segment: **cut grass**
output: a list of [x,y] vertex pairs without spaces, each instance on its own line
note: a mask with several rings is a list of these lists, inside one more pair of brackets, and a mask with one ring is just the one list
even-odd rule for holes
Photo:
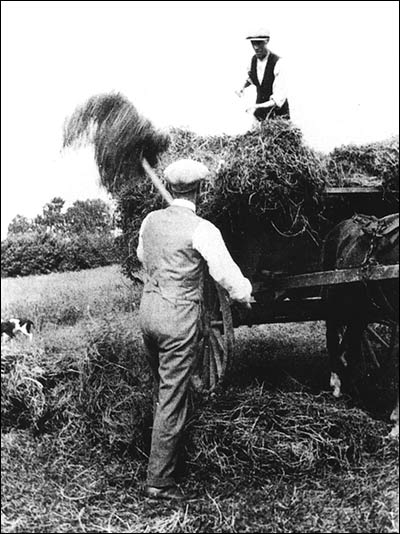
[[[194,493],[194,499],[182,504],[156,504],[144,500],[142,493],[149,447],[151,405],[149,372],[144,361],[137,322],[138,286],[125,291],[115,267],[95,271],[92,277],[70,273],[38,280],[42,288],[39,302],[46,314],[53,309],[55,295],[61,310],[68,287],[76,305],[83,308],[96,293],[100,303],[97,311],[74,324],[55,324],[47,320],[30,345],[18,340],[2,349],[2,428],[2,532],[398,532],[398,442],[384,440],[390,426],[353,407],[344,399],[336,401],[326,392],[328,375],[323,323],[311,323],[242,327],[236,330],[236,355],[228,379],[228,388],[212,399],[196,402],[185,433],[183,456],[186,461],[180,468],[183,490]],[[7,286],[14,289],[14,299],[8,294],[7,306],[24,304],[18,284]],[[22,404],[6,404],[12,398],[19,398]]]
[[398,495],[396,490],[397,466],[397,447],[395,442],[385,442],[372,454],[365,454],[364,466],[322,476],[311,474],[299,477],[272,474],[264,469],[257,478],[252,475],[233,480],[228,477],[219,477],[206,481],[195,472],[189,474],[183,486],[184,490],[194,492],[195,498],[183,504],[163,503],[155,504],[144,499],[141,492],[141,482],[144,477],[145,462],[108,454],[95,448],[78,451],[60,449],[57,444],[57,435],[34,438],[26,431],[14,431],[2,436],[2,532],[113,532],[117,533],[142,532],[398,532]]

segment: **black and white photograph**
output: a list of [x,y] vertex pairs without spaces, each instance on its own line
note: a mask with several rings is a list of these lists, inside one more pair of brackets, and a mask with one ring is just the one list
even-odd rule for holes
[[20,1],[1,1],[1,532],[16,533],[399,533],[399,1]]

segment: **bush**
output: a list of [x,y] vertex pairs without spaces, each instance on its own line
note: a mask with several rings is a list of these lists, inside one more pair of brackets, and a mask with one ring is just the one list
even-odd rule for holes
[[74,271],[108,265],[116,261],[116,249],[113,236],[105,234],[91,234],[85,233],[70,237],[54,234],[47,234],[34,232],[23,235],[11,235],[1,243],[1,277],[25,276],[35,274],[46,274],[53,272]]

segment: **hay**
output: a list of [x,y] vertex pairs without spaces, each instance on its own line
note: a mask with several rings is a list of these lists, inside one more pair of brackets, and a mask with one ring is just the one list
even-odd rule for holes
[[80,362],[80,355],[72,352],[48,355],[42,348],[22,348],[18,346],[2,347],[1,362],[1,421],[2,429],[17,428],[32,428],[39,433],[65,424],[76,401]]
[[114,194],[136,177],[143,176],[144,172],[141,164],[142,158],[146,158],[151,166],[155,166],[158,161],[159,155],[167,149],[169,141],[168,135],[156,130],[150,121],[141,116],[129,100],[119,93],[99,94],[90,98],[83,104],[77,107],[73,114],[64,123],[63,143],[64,147],[77,145],[85,143],[93,144],[95,152],[95,160],[99,171],[101,183],[110,193]]
[[[145,177],[141,163],[144,156],[154,168],[158,165],[159,176],[170,162],[180,158],[193,158],[206,164],[211,169],[211,179],[204,184],[199,204],[199,214],[219,225],[230,250],[237,244],[237,261],[249,255],[245,242],[262,231],[264,235],[257,245],[261,249],[271,248],[272,236],[280,236],[290,241],[291,257],[278,257],[281,266],[290,265],[289,271],[299,272],[308,266],[296,264],[302,250],[308,255],[314,255],[313,245],[319,248],[327,231],[339,220],[349,216],[347,203],[337,204],[334,210],[327,211],[323,192],[326,185],[354,185],[356,180],[363,185],[383,184],[385,200],[396,210],[398,199],[398,138],[357,147],[353,145],[341,147],[325,156],[307,146],[303,139],[301,130],[288,120],[277,118],[261,123],[259,127],[242,135],[200,136],[186,130],[172,128],[168,134],[157,131],[148,120],[140,116],[134,106],[123,95],[110,93],[94,96],[77,108],[64,126],[64,147],[85,141],[93,144],[101,182],[117,200],[119,211],[119,224],[123,231],[121,242],[124,272],[130,276],[137,267],[136,248],[139,229],[143,218],[151,211],[163,207],[163,203],[150,180]],[[279,243],[278,249],[282,251],[287,247]],[[276,266],[263,265],[267,270]]]
[[243,135],[212,137],[199,137],[175,130],[171,134],[172,140],[170,149],[163,159],[168,160],[180,157],[193,157],[200,160],[209,166],[212,172],[212,179],[206,185],[203,191],[201,207],[203,215],[215,221],[238,214],[241,207],[247,206],[258,220],[263,221],[285,217],[290,221],[290,233],[299,232],[306,223],[303,218],[305,196],[309,195],[309,200],[318,202],[318,196],[325,184],[324,176],[320,171],[321,162],[318,156],[304,144],[301,131],[289,121],[278,118],[261,124],[260,130],[250,131]]
[[[58,353],[31,348],[29,354],[2,350],[2,429],[2,457],[4,496],[4,528],[14,532],[17,519],[20,531],[56,531],[61,526],[69,531],[160,531],[159,508],[143,500],[141,488],[146,476],[151,428],[151,392],[149,372],[136,337],[126,329],[126,316],[96,325],[79,355],[64,349]],[[183,436],[185,467],[181,473],[184,490],[197,496],[189,502],[191,514],[183,507],[186,522],[177,529],[186,532],[211,532],[232,531],[235,517],[234,530],[279,531],[284,524],[286,531],[371,531],[371,524],[377,532],[391,531],[381,527],[389,524],[398,480],[398,442],[383,439],[389,430],[387,425],[334,399],[327,393],[313,396],[306,393],[269,390],[254,384],[243,389],[231,388],[215,398],[195,404]],[[170,517],[170,503],[160,507]],[[176,532],[177,524],[173,521],[167,531]],[[31,387],[32,379],[40,383],[42,387]],[[317,526],[312,517],[320,518]]]
[[[274,265],[262,265],[266,270],[281,270],[289,267],[289,272],[299,272],[317,265],[319,248],[326,234],[338,221],[348,217],[353,213],[347,202],[338,199],[334,207],[327,206],[324,191],[326,186],[383,185],[382,208],[388,212],[397,210],[398,188],[398,138],[383,142],[357,147],[351,145],[338,148],[328,155],[323,155],[306,146],[300,129],[287,120],[277,118],[261,124],[260,128],[241,135],[200,136],[187,130],[171,129],[169,149],[160,157],[159,175],[171,161],[181,158],[193,158],[207,165],[211,171],[211,178],[204,183],[199,201],[199,214],[219,225],[230,250],[240,264],[249,254],[247,242],[260,234],[259,250],[272,250],[277,260]],[[138,189],[133,183],[118,192],[118,200],[126,259],[124,270],[128,275],[137,267],[136,252],[138,232],[142,220],[150,211],[162,208],[163,204],[149,181],[143,181]],[[311,258],[308,265],[301,264],[305,256]],[[290,249],[290,257],[284,254]]]
[[[199,214],[218,225],[229,245],[231,241],[247,241],[249,232],[258,233],[261,227],[274,235],[278,232],[288,238],[306,235],[313,241],[318,241],[321,226],[324,222],[323,213],[322,192],[326,183],[325,166],[319,155],[305,145],[300,130],[289,121],[278,118],[261,125],[260,129],[249,132],[243,135],[199,136],[189,131],[174,128],[170,132],[171,142],[168,150],[162,155],[159,167],[159,175],[170,162],[180,158],[193,158],[207,165],[211,172],[211,177],[203,186],[199,201]],[[126,259],[124,270],[129,274],[137,267],[135,252],[139,228],[144,216],[151,211],[164,206],[155,193],[153,186],[147,180],[138,188],[133,183],[118,192],[118,200]]]
[[188,454],[192,468],[206,476],[225,476],[231,479],[262,476],[263,472],[272,475],[293,475],[300,476],[328,471],[337,472],[360,466],[368,455],[377,452],[384,442],[383,436],[387,433],[387,426],[382,422],[374,421],[362,410],[346,408],[345,404],[335,401],[326,393],[315,396],[302,392],[291,392],[267,391],[261,386],[254,386],[240,391],[234,389],[226,391],[221,398],[203,407],[200,413],[189,423],[188,440]]
[[123,326],[116,324],[114,328],[104,325],[104,329],[96,331],[93,336],[90,348],[82,368],[80,400],[82,404],[80,408],[90,422],[90,438],[114,451],[123,451],[128,450],[132,455],[143,458],[147,437],[147,430],[151,423],[151,411],[152,395],[150,371],[144,357],[138,338],[134,338]]
[[[185,432],[186,455],[191,471],[205,477],[255,477],[263,473],[295,475],[324,471],[341,472],[361,465],[366,455],[374,453],[381,447],[388,432],[388,425],[381,421],[376,421],[360,410],[347,408],[344,401],[339,402],[326,393],[314,396],[304,392],[269,391],[260,386],[254,385],[243,389],[231,388],[209,401],[197,399]],[[31,428],[38,434],[57,432],[59,448],[78,450],[97,445],[107,452],[126,453],[142,462],[147,462],[151,425],[151,383],[149,371],[137,339],[130,337],[115,325],[115,329],[99,328],[94,334],[85,356],[81,355],[81,363],[67,356],[52,359],[36,351],[24,355],[10,354],[7,362],[3,356],[2,389],[2,429]]]
[[358,186],[381,185],[384,191],[384,196],[393,201],[393,203],[398,202],[399,184],[399,137],[397,136],[384,141],[366,144],[357,146],[353,144],[339,147],[333,150],[327,159],[330,182],[334,185],[343,186],[360,185]]
[[72,443],[86,443],[99,444],[106,449],[117,451],[128,451],[142,458],[149,427],[151,423],[151,384],[149,368],[144,359],[138,336],[132,333],[132,329],[126,330],[126,316],[109,322],[106,318],[93,329],[93,325],[87,325],[87,345],[75,351],[66,349],[59,352],[51,352],[48,348],[34,347],[26,349],[19,346],[2,347],[1,406],[1,424],[4,431],[14,428],[31,428],[37,435],[46,432],[61,432],[60,444],[62,440],[65,447]]

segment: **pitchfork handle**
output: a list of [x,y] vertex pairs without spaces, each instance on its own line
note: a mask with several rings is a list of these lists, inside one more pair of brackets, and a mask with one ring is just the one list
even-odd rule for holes
[[167,190],[162,182],[153,170],[147,160],[144,157],[142,163],[143,167],[155,186],[162,196],[166,202],[170,205],[172,204],[173,198]]

